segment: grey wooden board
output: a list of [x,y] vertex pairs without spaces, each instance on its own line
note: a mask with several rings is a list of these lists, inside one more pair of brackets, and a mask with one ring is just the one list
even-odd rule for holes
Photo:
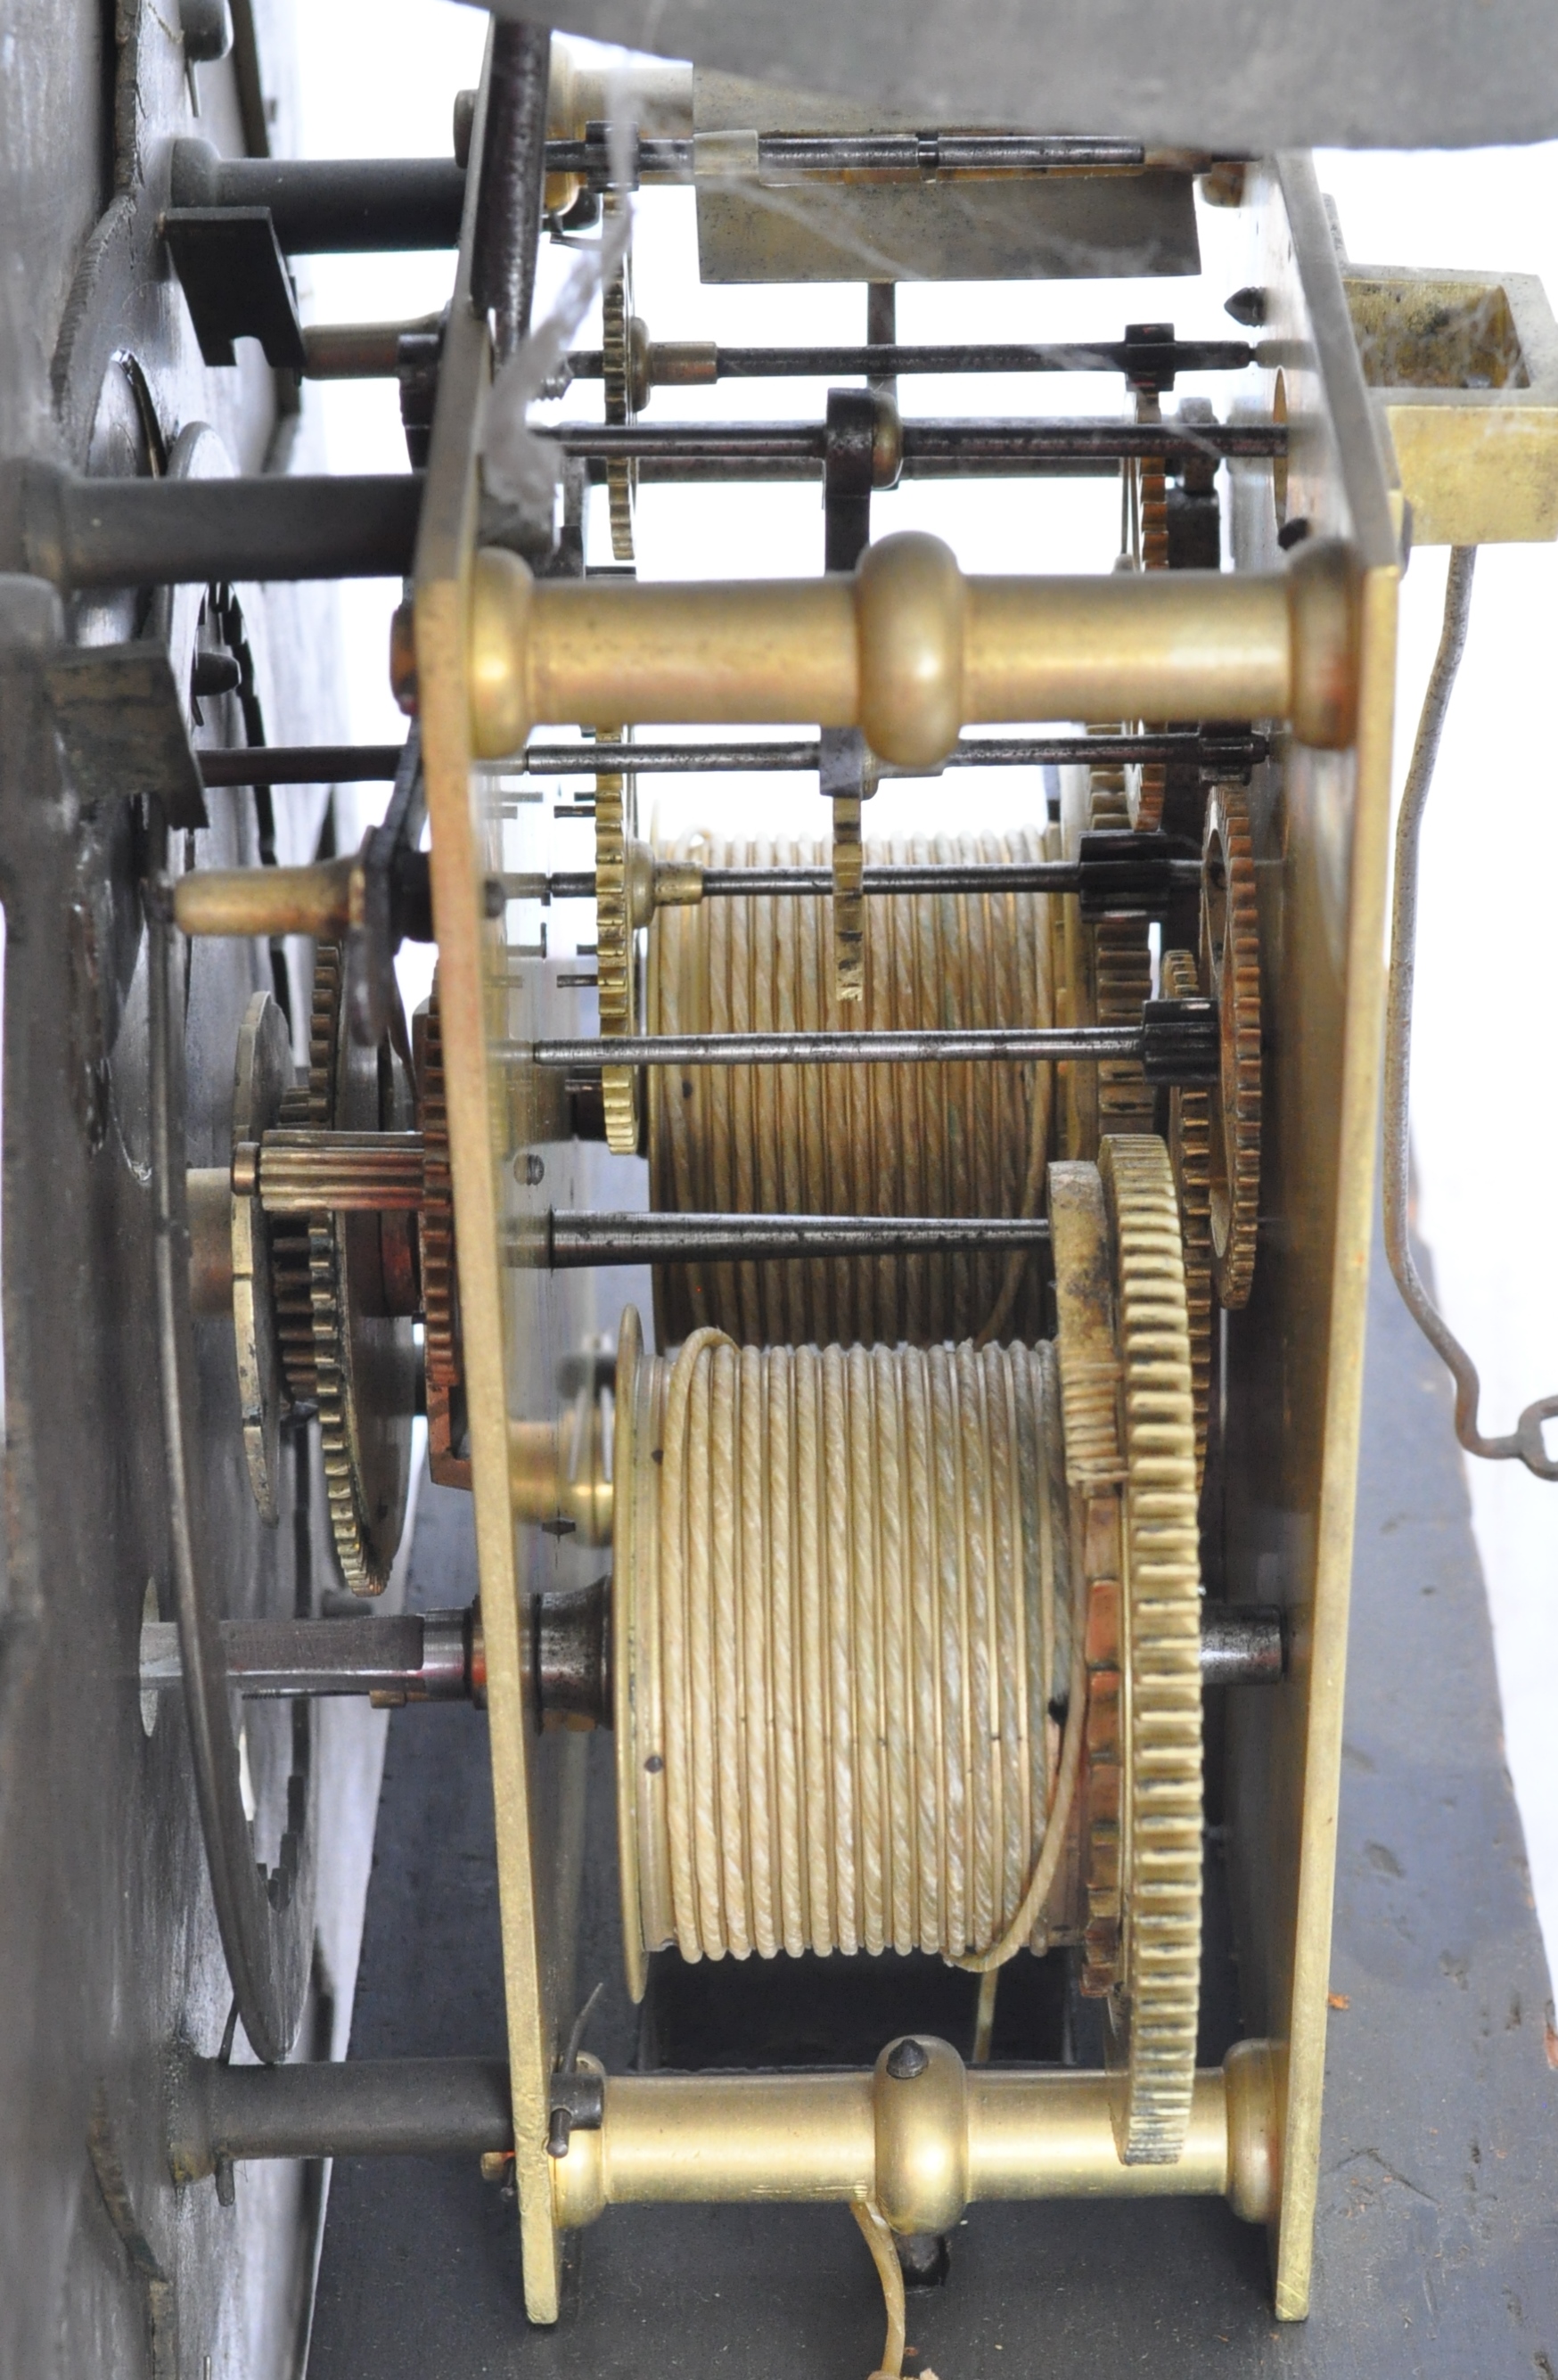
[[[145,987],[138,880],[145,856],[141,824],[119,781],[71,771],[33,661],[12,667],[16,587],[0,598],[0,887],[6,905],[4,1275],[6,1512],[0,1567],[0,2374],[35,2380],[294,2380],[321,2207],[319,2169],[274,2168],[228,2211],[210,2192],[176,2192],[166,2172],[161,2068],[175,2037],[213,2053],[230,2004],[196,1814],[183,1710],[169,1696],[146,1739],[137,1685],[137,1644],[148,1580],[166,1590],[166,1488],[152,1323],[152,1223],[147,1183]],[[0,460],[28,454],[107,476],[150,469],[144,401],[166,442],[191,420],[213,425],[239,470],[323,468],[308,419],[278,414],[276,381],[251,347],[233,370],[206,373],[156,235],[169,136],[190,126],[178,12],[148,0],[8,0],[0,98]],[[199,1323],[203,1499],[229,1610],[292,1609],[310,1576],[320,1597],[335,1581],[318,1467],[298,1466],[279,1532],[260,1527],[244,1470],[230,1326]],[[318,1989],[300,2047],[319,2056],[344,2043],[382,1746],[383,1718],[342,1704],[315,1721]],[[342,695],[331,589],[241,589],[271,737],[300,743],[339,740]],[[250,991],[272,979],[251,944],[204,942],[190,953],[187,1050],[192,1161],[214,1162],[227,1135],[237,1032]],[[276,148],[294,147],[290,0],[232,0],[239,48],[257,38]],[[144,627],[145,605],[129,595],[76,600],[64,614],[90,668]],[[197,865],[255,863],[254,800],[248,790],[213,793]],[[233,61],[199,69],[202,133],[229,153],[243,147]],[[281,789],[273,804],[283,862],[312,856],[323,792]],[[285,1713],[251,1728],[250,1769],[267,1811],[291,1728]],[[216,698],[203,734],[220,741],[230,698]]]
[[[881,0],[549,0],[546,16],[565,30],[800,89],[853,96],[930,124],[1008,124],[1045,131],[1102,134],[1259,154],[1298,146],[1448,147],[1549,139],[1558,130],[1558,10],[1536,0],[1312,0],[1302,8],[1257,0],[916,0],[912,8]],[[534,15],[534,0],[491,0],[499,16]]]
[[[1333,1982],[1349,2005],[1332,2018],[1314,2310],[1308,2325],[1278,2327],[1270,2312],[1263,2240],[1214,2204],[976,2208],[956,2237],[948,2288],[910,2301],[911,2374],[931,2363],[944,2380],[1093,2380],[1098,2373],[1324,2374],[1327,2380],[1550,2380],[1558,2368],[1558,2079],[1543,2053],[1546,1976],[1500,1736],[1488,1621],[1443,1380],[1377,1262],[1372,1300]],[[615,2380],[617,2374],[804,2372],[809,2380],[860,2380],[881,2350],[881,2309],[862,2245],[843,2209],[619,2209],[584,2236],[565,2322],[548,2335],[524,2325],[514,2214],[469,2164],[352,2161],[335,2168],[316,2307],[310,2380],[383,2380],[435,2371]],[[360,2057],[502,2049],[503,2022],[483,1720],[465,1709],[404,1712],[394,1718],[351,2047]],[[618,1978],[605,1762],[595,1769],[580,1984],[605,1972],[615,1997],[593,2039],[610,2065],[631,2058],[633,2030]],[[475,1583],[467,1514],[436,1490],[423,1507],[413,1566],[419,1600],[452,1603]]]
[[[1199,273],[1200,261],[1191,181],[1184,175],[1158,173],[888,186],[793,184],[776,191],[702,185],[697,190],[700,276],[703,283],[1019,280]],[[741,79],[700,72],[693,78],[696,130],[841,131],[895,128],[879,106],[777,93]]]

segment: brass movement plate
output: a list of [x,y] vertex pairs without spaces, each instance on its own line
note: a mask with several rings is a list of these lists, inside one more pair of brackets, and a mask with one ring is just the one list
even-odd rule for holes
[[1402,493],[1410,506],[1411,542],[1423,545],[1544,541],[1558,537],[1558,328],[1540,280],[1526,274],[1455,273],[1344,263],[1345,285],[1364,374],[1385,426]]
[[[478,177],[470,176],[455,293],[445,334],[414,573],[418,694],[431,839],[440,1004],[461,1298],[463,1372],[470,1421],[472,1479],[486,1672],[517,2192],[527,2311],[534,2322],[558,2318],[558,2258],[545,2136],[557,2036],[571,2022],[573,1937],[582,1828],[582,1738],[539,1731],[529,1706],[528,1604],[554,1540],[515,1524],[509,1498],[509,1416],[557,1418],[544,1384],[548,1334],[533,1292],[542,1276],[510,1270],[504,1262],[505,1163],[512,1154],[503,1065],[491,1062],[490,1045],[510,1029],[504,925],[486,917],[485,880],[503,864],[485,773],[472,769],[464,647],[477,514],[477,459],[492,367],[487,324],[472,312],[469,287]],[[484,75],[474,138],[479,151],[487,85]]]
[[[1248,172],[1243,202],[1253,250],[1248,276],[1268,290],[1268,323],[1241,401],[1250,413],[1285,412],[1293,435],[1287,463],[1233,466],[1232,541],[1241,571],[1280,569],[1279,527],[1302,516],[1314,536],[1348,539],[1361,564],[1362,706],[1357,749],[1327,755],[1283,741],[1252,788],[1263,941],[1268,1128],[1261,1255],[1252,1305],[1227,1323],[1227,1593],[1235,1600],[1283,1603],[1291,1622],[1291,1677],[1279,1691],[1229,1698],[1230,1855],[1248,2032],[1272,2036],[1284,2133],[1282,2211],[1272,2232],[1278,2314],[1295,2320],[1308,2310],[1317,2182],[1346,1633],[1379,1093],[1398,556],[1391,488],[1338,262],[1310,164],[1296,158]],[[557,1420],[565,1357],[577,1354],[586,1317],[554,1277],[506,1261],[513,1224],[565,1196],[589,1202],[557,1090],[514,1059],[517,1048],[560,1022],[554,973],[537,949],[486,917],[485,879],[536,868],[540,854],[516,784],[472,767],[464,673],[482,410],[491,370],[485,330],[469,311],[469,221],[445,348],[416,568],[417,658],[428,800],[483,1618],[527,2310],[542,2323],[557,2317],[556,2234],[545,2143],[548,2077],[573,2009],[572,1941],[583,1815],[578,1739],[537,1729],[524,1682],[521,1617],[537,1588],[578,1580],[581,1550],[511,1516],[508,1423]],[[529,1177],[527,1153],[558,1168],[542,1190]]]
[[1281,1603],[1290,1628],[1290,1675],[1274,1694],[1229,1696],[1227,1801],[1230,1867],[1246,2029],[1275,2042],[1284,2153],[1281,2210],[1272,2237],[1277,2315],[1294,2321],[1308,2313],[1318,2178],[1351,1564],[1382,1061],[1398,559],[1389,485],[1329,225],[1310,161],[1296,156],[1249,171],[1243,202],[1252,244],[1247,278],[1266,291],[1266,325],[1240,406],[1251,414],[1286,413],[1292,440],[1286,467],[1233,465],[1233,555],[1240,570],[1272,568],[1283,523],[1306,519],[1313,535],[1349,539],[1361,564],[1361,696],[1357,749],[1331,755],[1284,743],[1250,789],[1261,927],[1266,1059],[1260,1251],[1250,1305],[1226,1318],[1226,1592],[1233,1600]]

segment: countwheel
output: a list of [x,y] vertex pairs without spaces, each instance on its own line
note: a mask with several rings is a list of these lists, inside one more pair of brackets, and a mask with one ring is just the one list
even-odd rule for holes
[[1259,921],[1251,831],[1246,796],[1238,786],[1223,784],[1212,789],[1204,827],[1201,952],[1202,986],[1218,1002],[1221,1037],[1220,1075],[1211,1113],[1209,1187],[1213,1281],[1220,1303],[1232,1309],[1245,1305],[1251,1293],[1257,1252],[1261,1134],[1261,1043]]

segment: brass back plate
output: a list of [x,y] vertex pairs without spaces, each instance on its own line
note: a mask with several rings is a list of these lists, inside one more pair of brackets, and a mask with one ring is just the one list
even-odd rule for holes
[[1267,1046],[1260,1252],[1251,1304],[1227,1318],[1227,1591],[1237,1599],[1280,1601],[1289,1617],[1288,1682],[1258,1707],[1247,1693],[1228,1697],[1230,1859],[1247,2029],[1274,2037],[1283,2144],[1282,2204],[1273,2239],[1278,2317],[1299,2320],[1308,2311],[1319,2162],[1345,1653],[1381,1075],[1398,559],[1384,467],[1325,209],[1307,156],[1250,171],[1243,204],[1252,240],[1248,278],[1266,290],[1267,321],[1244,406],[1268,415],[1284,400],[1292,440],[1280,516],[1271,466],[1234,466],[1233,548],[1240,569],[1272,567],[1283,518],[1351,541],[1362,565],[1362,686],[1357,747],[1326,755],[1291,744],[1251,786],[1260,916]]

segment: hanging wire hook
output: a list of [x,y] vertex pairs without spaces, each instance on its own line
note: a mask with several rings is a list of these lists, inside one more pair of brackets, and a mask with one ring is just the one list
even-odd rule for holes
[[1476,553],[1474,546],[1451,552],[1442,635],[1422,710],[1397,826],[1384,1068],[1383,1225],[1388,1259],[1403,1300],[1455,1382],[1455,1428],[1459,1442],[1467,1452],[1486,1460],[1520,1460],[1539,1479],[1558,1480],[1558,1461],[1547,1455],[1541,1424],[1558,1413],[1558,1393],[1537,1400],[1524,1410],[1513,1434],[1486,1439],[1477,1427],[1481,1385],[1476,1366],[1429,1297],[1412,1253],[1408,1224],[1410,1054],[1420,829],[1453,686],[1466,640]]

